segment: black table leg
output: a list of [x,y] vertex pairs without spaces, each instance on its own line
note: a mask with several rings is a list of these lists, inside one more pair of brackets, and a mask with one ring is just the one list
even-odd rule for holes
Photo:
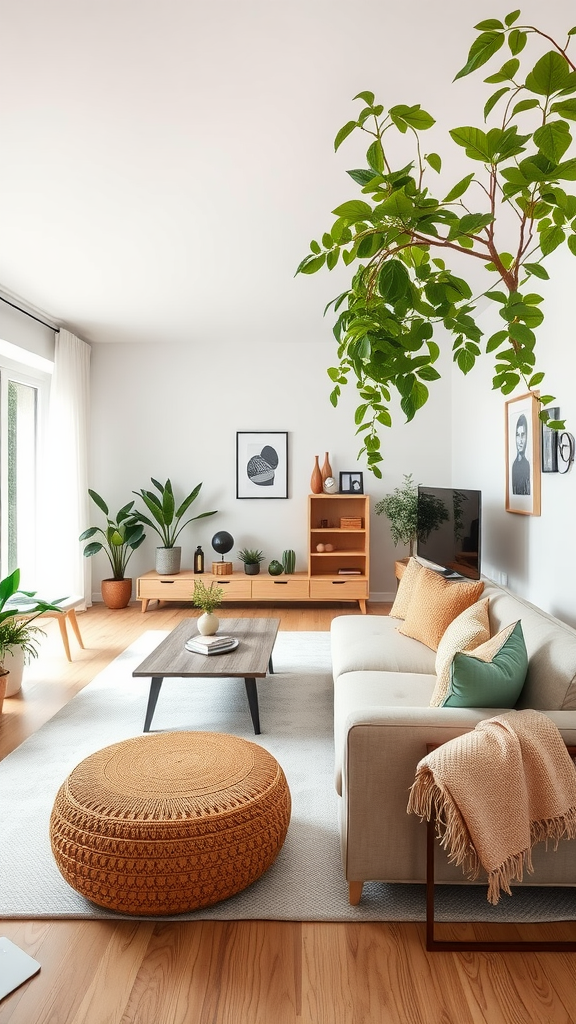
[[273,664],[272,659],[272,655],[270,655],[268,670],[270,674],[274,674]]
[[144,725],[144,732],[149,732],[153,716],[163,680],[163,677],[152,677],[151,682],[149,696]]
[[258,695],[255,677],[250,677],[245,679],[245,686],[255,734],[257,735],[261,733],[259,716]]

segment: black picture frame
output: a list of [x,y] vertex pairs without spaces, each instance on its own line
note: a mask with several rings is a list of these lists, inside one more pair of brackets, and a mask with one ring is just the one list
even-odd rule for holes
[[[550,428],[544,423],[542,423],[541,450],[541,468],[543,473],[551,473],[558,472],[558,448],[559,432]],[[555,421],[560,419],[560,407],[555,407],[547,410],[549,413],[549,418]]]
[[288,499],[288,433],[284,431],[238,431],[236,435],[236,499]]
[[344,471],[339,473],[339,493],[344,494],[363,494],[363,473],[358,471]]

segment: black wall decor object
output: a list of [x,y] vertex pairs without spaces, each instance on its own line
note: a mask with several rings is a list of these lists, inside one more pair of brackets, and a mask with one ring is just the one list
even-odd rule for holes
[[[542,473],[554,472],[558,472],[558,442],[559,434],[557,430],[553,430],[544,423],[542,423],[541,455]],[[550,420],[555,421],[560,418],[560,410],[558,406],[547,410],[549,413]]]
[[273,431],[256,431],[252,432],[236,432],[236,458],[237,498],[288,498],[288,432]]

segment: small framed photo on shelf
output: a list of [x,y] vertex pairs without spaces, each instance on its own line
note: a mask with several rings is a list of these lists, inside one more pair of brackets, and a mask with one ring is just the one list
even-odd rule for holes
[[236,478],[237,486],[236,495],[237,499],[250,498],[288,498],[288,433],[275,431],[257,431],[253,432],[236,432]]
[[347,471],[339,473],[339,492],[342,494],[363,494],[363,472],[345,472]]

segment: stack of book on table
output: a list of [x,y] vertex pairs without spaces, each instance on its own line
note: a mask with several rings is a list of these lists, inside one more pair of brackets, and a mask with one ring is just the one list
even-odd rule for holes
[[185,649],[191,652],[208,655],[213,654],[220,654],[230,650],[235,649],[238,645],[238,640],[232,636],[217,635],[205,636],[198,634],[191,637],[185,644]]

